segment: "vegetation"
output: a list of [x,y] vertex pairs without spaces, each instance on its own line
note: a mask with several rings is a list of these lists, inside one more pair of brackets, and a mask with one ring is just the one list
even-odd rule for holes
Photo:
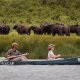
[[[57,23],[58,22],[63,23],[69,25],[76,24],[80,24],[80,0],[0,0],[0,22],[1,24],[3,20],[4,21],[11,26],[12,26],[16,23],[18,23],[22,20],[25,25],[38,25],[43,22]],[[52,43],[56,45],[55,53],[58,53],[62,55],[62,57],[68,57],[75,56],[79,56],[80,50],[80,37],[74,34],[68,37],[69,36],[57,36],[57,35],[53,37],[54,36],[44,35],[35,35],[31,34],[30,36],[24,35],[18,35],[18,33],[14,31],[11,31],[9,35],[0,35],[0,55],[2,56],[6,53],[8,49],[10,49],[12,42],[16,42],[19,43],[19,50],[23,53],[28,52],[30,53],[28,57],[31,58],[46,58],[47,56],[47,51],[48,53],[47,46],[51,43]],[[11,28],[12,30],[12,27]]]
[[0,18],[1,22],[3,20],[5,20],[5,22],[14,24],[15,22],[18,23],[19,21],[23,21],[26,24],[32,25],[37,24],[37,25],[41,23],[46,21],[47,22],[53,23],[58,22],[60,22],[66,24],[80,24],[80,0],[0,0]]
[[6,54],[7,50],[11,48],[12,41],[13,42],[17,42],[19,44],[19,48],[18,49],[23,53],[28,52],[30,53],[28,57],[31,58],[41,58],[39,59],[43,58],[47,58],[48,48],[47,48],[50,43],[57,45],[55,47],[55,53],[63,55],[61,56],[64,57],[69,57],[76,56],[80,56],[80,37],[76,36],[77,35],[65,36],[59,36],[55,35],[57,36],[55,37],[47,35],[46,36],[44,35],[35,35],[31,34],[30,36],[24,35],[20,35],[16,32],[14,32],[16,31],[12,32],[8,35],[0,35],[0,55],[3,56],[5,52]]

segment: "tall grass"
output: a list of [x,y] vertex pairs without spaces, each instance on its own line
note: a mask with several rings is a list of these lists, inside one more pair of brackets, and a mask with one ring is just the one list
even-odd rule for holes
[[19,35],[17,32],[13,31],[8,35],[0,35],[0,55],[3,56],[4,56],[5,53],[11,48],[11,44],[14,42],[16,42],[20,45],[19,46],[18,50],[22,52],[23,53],[28,52],[30,53],[28,57],[29,58],[41,58],[39,59],[43,58],[47,58],[47,55],[48,51],[47,47],[50,43],[55,44],[55,51],[54,49],[55,54],[61,54],[63,58],[64,57],[69,57],[76,56],[80,56],[80,37],[75,35],[67,36],[61,36],[55,35],[57,36],[47,35],[35,35],[31,34],[30,36],[26,35]]

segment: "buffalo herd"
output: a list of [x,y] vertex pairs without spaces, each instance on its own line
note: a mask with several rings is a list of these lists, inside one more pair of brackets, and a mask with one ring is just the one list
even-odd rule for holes
[[[19,35],[20,34],[25,34],[30,35],[32,30],[34,33],[35,34],[42,35],[42,34],[46,35],[46,34],[55,36],[57,34],[61,36],[67,35],[65,36],[70,36],[70,33],[74,33],[79,36],[80,34],[80,25],[72,25],[68,26],[61,23],[59,23],[51,24],[46,22],[44,23],[43,23],[38,26],[33,26],[27,27],[22,24],[17,24],[13,26],[13,29],[17,31]],[[10,30],[10,27],[9,26],[5,24],[1,24],[0,27],[0,34],[8,34]]]

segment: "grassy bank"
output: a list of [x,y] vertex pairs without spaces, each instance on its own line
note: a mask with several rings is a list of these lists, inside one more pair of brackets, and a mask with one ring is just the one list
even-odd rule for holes
[[31,34],[30,36],[24,35],[18,35],[18,33],[14,31],[12,32],[8,35],[0,35],[0,55],[3,56],[4,54],[5,53],[6,53],[8,49],[10,49],[12,42],[17,42],[19,44],[19,48],[18,49],[23,53],[28,52],[30,53],[28,57],[31,58],[46,58],[47,56],[48,51],[47,48],[48,44],[49,44],[51,43],[56,45],[55,48],[55,53],[61,54],[63,58],[64,57],[79,56],[80,56],[80,37],[75,35],[68,36],[64,36],[60,37],[62,36],[57,36],[57,35],[53,37],[54,36],[45,35],[47,36],[43,35],[35,35]]
[[21,21],[22,21],[24,25],[29,25],[27,26],[35,25],[39,25],[44,22],[55,23],[59,22],[62,23],[69,25],[76,24],[80,24],[80,0],[0,0],[0,23],[4,22],[3,21],[9,25],[11,29],[9,35],[0,35],[0,56],[2,56],[6,53],[8,49],[10,49],[12,42],[15,42],[19,43],[19,47],[18,49],[23,53],[28,52],[31,54],[27,57],[32,58],[46,58],[47,56],[48,51],[47,46],[51,43],[56,45],[55,53],[58,53],[62,55],[62,57],[79,56],[80,56],[80,37],[74,34],[68,37],[69,36],[57,36],[57,35],[53,37],[54,36],[44,35],[35,35],[31,34],[30,36],[24,35],[18,35],[18,33],[12,30],[13,25],[20,22]]

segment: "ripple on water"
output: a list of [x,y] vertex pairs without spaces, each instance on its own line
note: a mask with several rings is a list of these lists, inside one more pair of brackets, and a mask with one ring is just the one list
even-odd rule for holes
[[78,65],[28,65],[22,66],[24,65],[16,66],[9,66],[5,65],[3,66],[4,65],[0,66],[0,80],[51,80],[49,79],[56,80],[80,80],[80,66]]

